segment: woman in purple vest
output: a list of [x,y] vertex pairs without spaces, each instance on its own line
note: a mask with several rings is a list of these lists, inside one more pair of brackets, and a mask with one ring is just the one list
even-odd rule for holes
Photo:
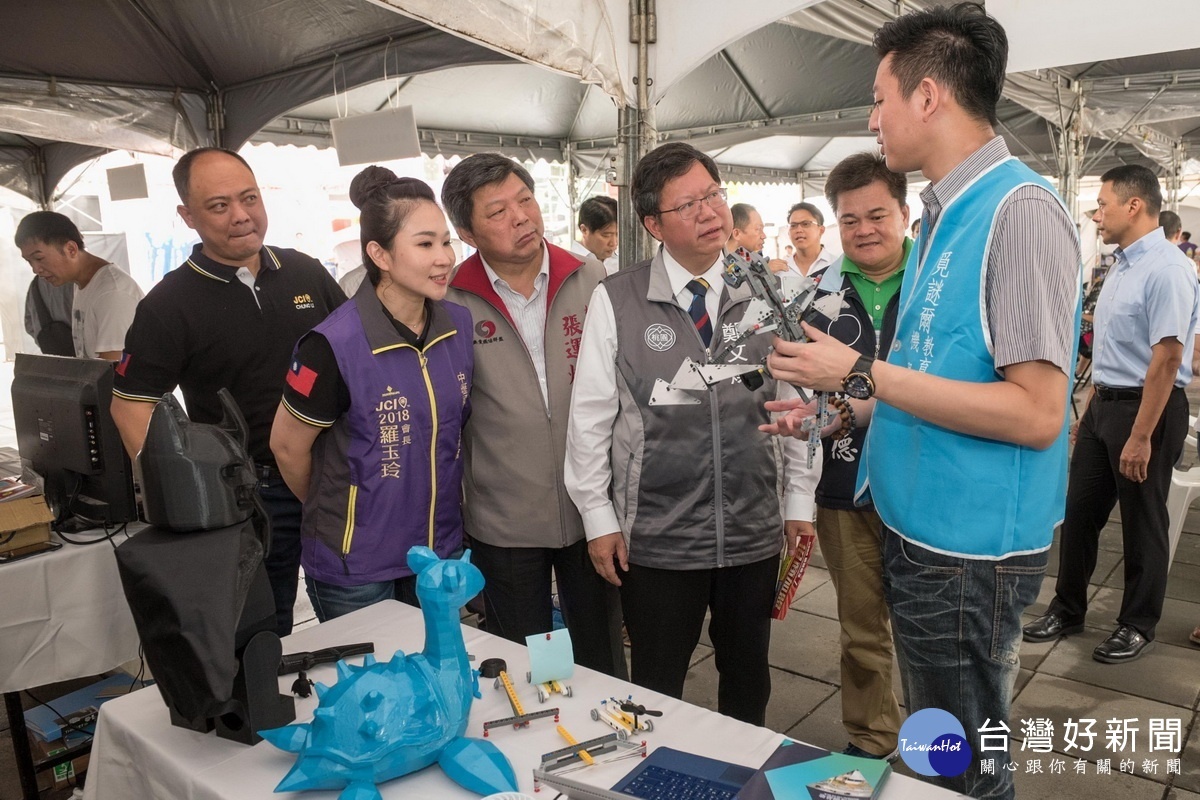
[[[321,622],[385,599],[396,599],[416,605],[415,578],[405,562],[410,547],[425,544],[444,558],[461,549],[463,530],[460,501],[462,472],[461,433],[468,416],[473,360],[470,312],[444,300],[454,262],[447,223],[431,189],[418,179],[396,177],[390,170],[371,165],[353,179],[350,198],[360,210],[361,241],[367,277],[354,296],[298,342],[272,431],[271,445],[286,483],[303,502],[302,560],[307,590]],[[308,299],[300,295],[293,300],[300,308]]]

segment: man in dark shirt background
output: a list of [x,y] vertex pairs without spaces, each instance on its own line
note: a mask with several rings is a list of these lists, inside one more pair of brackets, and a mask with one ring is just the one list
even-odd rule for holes
[[183,266],[167,274],[139,304],[116,372],[112,413],[131,458],[141,449],[154,405],[164,395],[180,387],[191,419],[213,424],[222,418],[217,391],[228,388],[245,418],[249,429],[249,449],[257,467],[260,493],[272,522],[272,542],[265,563],[275,599],[277,634],[290,634],[299,570],[301,505],[282,480],[269,447],[270,431],[296,341],[346,299],[322,264],[299,251],[264,246],[268,218],[253,171],[237,153],[217,148],[199,148],[183,155],[172,173],[181,199],[177,212],[201,240]]
[[1197,244],[1190,242],[1191,233],[1187,231],[1182,231],[1180,235],[1182,240],[1176,243],[1185,255],[1192,260],[1196,260]]

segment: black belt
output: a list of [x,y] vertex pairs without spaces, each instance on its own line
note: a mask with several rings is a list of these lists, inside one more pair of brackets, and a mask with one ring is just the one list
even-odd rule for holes
[[1096,385],[1096,393],[1100,399],[1106,401],[1125,401],[1136,400],[1140,401],[1144,390],[1140,387],[1126,388],[1112,388]]

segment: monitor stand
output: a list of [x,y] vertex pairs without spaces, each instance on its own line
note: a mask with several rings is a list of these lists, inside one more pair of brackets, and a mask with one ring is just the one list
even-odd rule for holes
[[137,521],[116,519],[108,521],[110,517],[117,516],[112,513],[111,507],[108,503],[88,497],[77,497],[69,506],[83,510],[86,514],[71,514],[68,508],[63,508],[64,518],[51,525],[56,532],[70,535],[94,530],[101,531],[116,529],[130,521]]

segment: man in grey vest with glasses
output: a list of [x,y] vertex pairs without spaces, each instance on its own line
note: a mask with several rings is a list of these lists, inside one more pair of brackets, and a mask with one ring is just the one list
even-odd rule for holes
[[691,405],[650,405],[656,379],[670,381],[686,356],[697,362],[754,363],[765,359],[770,337],[755,336],[740,344],[730,341],[751,297],[748,287],[730,288],[723,283],[723,248],[734,226],[714,161],[688,144],[672,143],[656,149],[640,161],[632,184],[634,209],[648,231],[662,244],[654,258],[605,279],[592,295],[584,328],[568,433],[565,484],[582,516],[592,562],[604,578],[619,588],[632,650],[632,682],[674,697],[681,697],[691,655],[699,639],[706,612],[711,612],[709,631],[720,679],[717,706],[721,713],[762,726],[770,690],[768,651],[772,605],[785,527],[791,547],[804,526],[811,533],[812,493],[795,488],[808,476],[804,446],[795,439],[784,443],[789,504],[783,516],[776,489],[776,463],[770,439],[757,428],[770,420],[762,404],[776,395],[776,382],[770,379],[751,392],[739,381],[722,381]]

